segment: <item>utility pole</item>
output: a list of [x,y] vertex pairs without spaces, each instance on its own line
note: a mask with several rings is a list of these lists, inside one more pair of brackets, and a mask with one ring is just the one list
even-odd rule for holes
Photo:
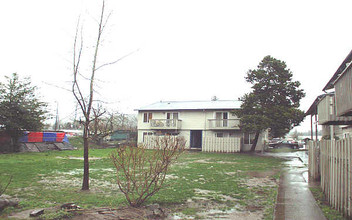
[[58,102],[55,103],[57,103],[56,114],[55,128],[54,128],[56,132],[59,128],[59,121],[58,106]]

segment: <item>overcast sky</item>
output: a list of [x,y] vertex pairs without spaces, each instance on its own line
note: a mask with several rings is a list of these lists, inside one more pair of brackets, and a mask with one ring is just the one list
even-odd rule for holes
[[[237,99],[250,90],[250,85],[245,82],[244,76],[248,70],[256,68],[265,55],[270,55],[285,62],[294,74],[294,80],[300,81],[307,95],[301,102],[301,109],[306,111],[352,48],[352,29],[350,28],[352,1],[317,1],[249,0],[245,1],[205,0],[150,1],[144,0],[106,0],[106,13],[112,13],[104,33],[102,46],[98,60],[99,64],[111,62],[132,52],[134,53],[116,64],[108,66],[98,71],[97,99],[104,99],[109,107],[124,113],[133,113],[136,108],[162,100],[209,100],[214,95],[221,99]],[[0,77],[16,72],[21,76],[30,76],[34,85],[39,86],[39,91],[44,100],[49,102],[51,111],[54,115],[57,103],[59,103],[60,118],[64,120],[73,119],[75,104],[72,94],[67,90],[71,89],[73,44],[78,18],[83,26],[84,54],[89,62],[82,64],[82,74],[89,74],[91,56],[90,51],[94,44],[101,3],[97,0],[5,0],[0,2],[0,52],[1,60]]]

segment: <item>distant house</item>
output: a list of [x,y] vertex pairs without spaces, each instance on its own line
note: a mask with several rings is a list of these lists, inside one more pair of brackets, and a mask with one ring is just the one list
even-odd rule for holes
[[[311,118],[315,117],[315,122],[322,126],[323,139],[327,137],[330,139],[332,135],[336,138],[343,138],[352,134],[352,85],[352,50],[341,64],[328,82],[323,89],[325,93],[317,97],[306,113],[306,115],[311,115]],[[313,119],[312,122],[312,128],[313,126]]]
[[124,141],[135,140],[137,135],[136,132],[133,132],[129,130],[117,130],[113,132],[112,133],[107,139],[111,141]]
[[[159,136],[168,135],[181,136],[185,138],[187,148],[198,149],[204,151],[227,152],[236,152],[249,150],[252,142],[254,138],[254,134],[243,133],[240,128],[240,119],[236,116],[232,114],[232,110],[239,109],[241,105],[241,101],[225,100],[217,100],[215,101],[164,101],[158,102],[142,107],[138,109],[138,143],[145,144],[151,136]],[[267,140],[267,131],[260,135],[257,147],[259,151],[264,145],[265,140]]]

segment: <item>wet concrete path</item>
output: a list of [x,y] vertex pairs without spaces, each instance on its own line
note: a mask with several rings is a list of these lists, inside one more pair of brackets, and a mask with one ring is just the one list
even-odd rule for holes
[[326,219],[323,214],[321,210],[317,204],[312,194],[309,189],[308,176],[308,157],[305,151],[301,151],[297,152],[281,153],[276,153],[271,156],[284,158],[289,160],[285,163],[289,166],[285,170],[280,179],[280,183],[279,188],[277,204],[276,204],[274,220],[279,220],[298,219],[302,220],[306,219],[315,220],[322,220]]

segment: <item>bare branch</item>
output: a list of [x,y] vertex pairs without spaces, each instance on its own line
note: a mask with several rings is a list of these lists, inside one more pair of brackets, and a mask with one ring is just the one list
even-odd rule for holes
[[83,47],[83,43],[82,28],[81,31],[81,35],[80,46],[78,54],[78,57],[76,57],[77,55],[77,51],[76,53],[77,47],[77,42],[79,26],[80,22],[80,18],[79,18],[77,23],[76,32],[74,40],[74,44],[73,49],[74,49],[73,54],[73,74],[74,78],[72,86],[72,90],[73,94],[81,108],[84,115],[86,118],[86,113],[85,115],[86,110],[86,106],[83,95],[80,89],[80,87],[77,80],[77,75],[79,71],[79,66],[80,64]]
[[137,50],[133,51],[126,55],[112,62],[106,63],[102,65],[95,69],[96,71],[102,68],[103,67],[110,65],[116,64],[118,62],[131,55],[139,51],[140,49],[138,48]]
[[84,170],[83,177],[82,190],[89,190],[89,158],[88,154],[89,148],[89,138],[90,130],[89,126],[91,121],[90,116],[94,99],[93,100],[94,92],[94,87],[96,66],[101,38],[103,31],[104,26],[105,28],[106,23],[104,19],[105,1],[103,0],[99,22],[98,30],[93,59],[90,78],[88,80],[90,81],[89,86],[89,93],[86,100],[82,92],[78,82],[78,75],[82,76],[79,71],[80,64],[83,48],[83,28],[82,26],[80,37],[80,47],[77,46],[78,40],[79,21],[77,25],[73,48],[74,49],[73,60],[73,75],[72,90],[73,94],[81,108],[83,114],[85,118],[84,125],[83,135],[84,149]]
[[66,91],[72,92],[72,90],[59,86],[58,86],[54,84],[49,83],[44,81],[42,81],[42,83],[47,84],[47,85],[55,87]]

